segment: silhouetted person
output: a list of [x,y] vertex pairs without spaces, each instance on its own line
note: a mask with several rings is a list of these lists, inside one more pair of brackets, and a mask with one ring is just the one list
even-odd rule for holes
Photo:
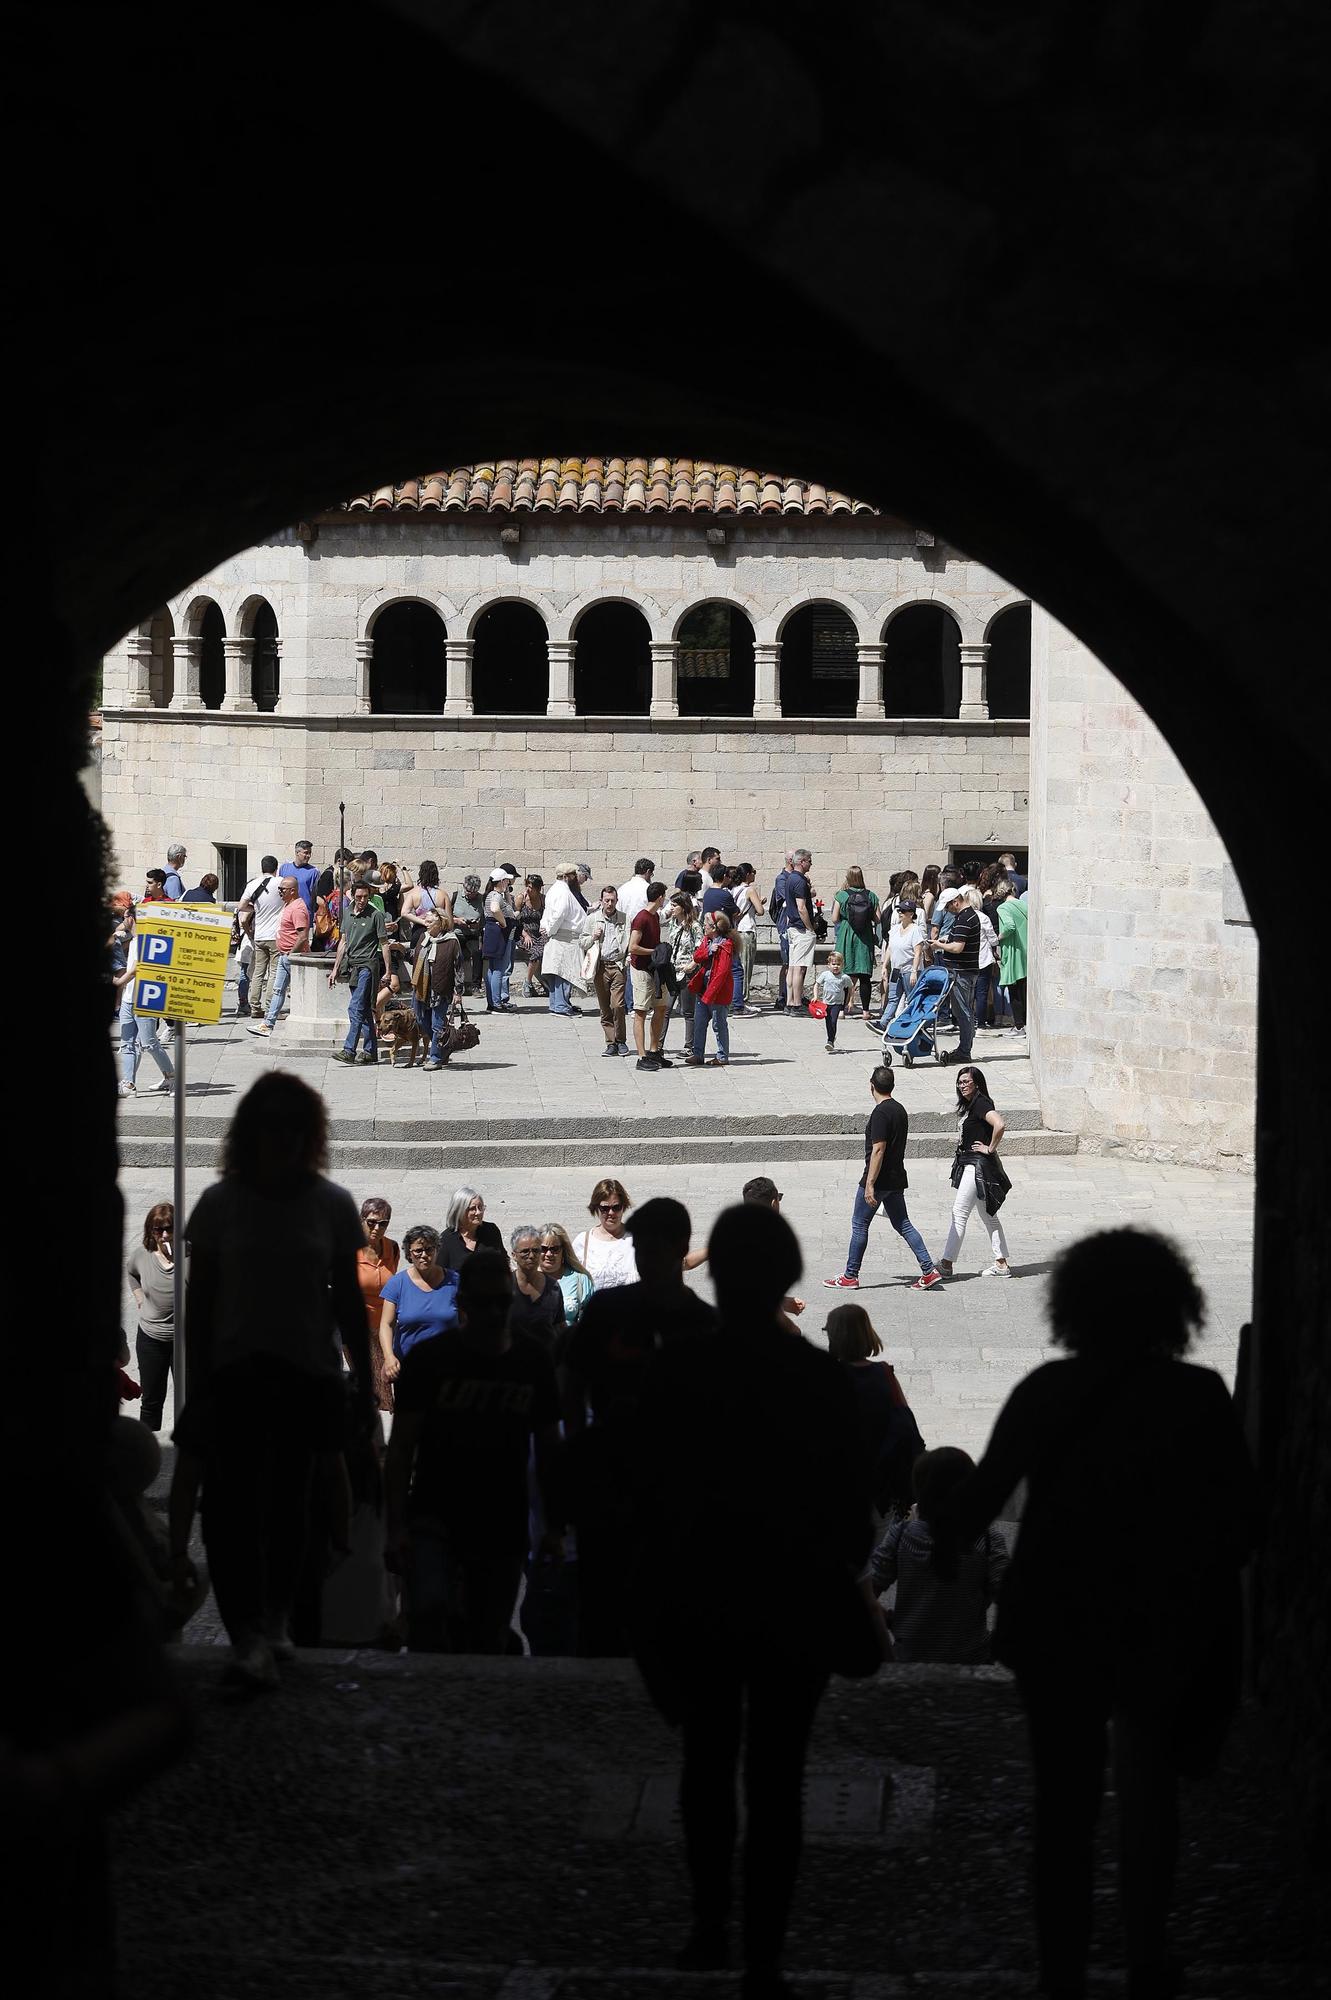
[[186,1550],[196,1468],[202,1468],[202,1526],[217,1604],[233,1646],[232,1675],[252,1687],[276,1686],[276,1662],[292,1653],[291,1626],[315,1466],[330,1478],[341,1453],[345,1420],[343,1348],[353,1362],[355,1411],[362,1426],[374,1420],[368,1329],[355,1261],[366,1235],[351,1194],[325,1179],[327,1119],[320,1095],[291,1075],[276,1070],[260,1078],[244,1097],[226,1134],[222,1178],[202,1194],[188,1222],[187,1400],[176,1429],[178,1455],[172,1500],[172,1550]]
[[567,1339],[562,1358],[565,1427],[569,1443],[570,1498],[578,1536],[578,1652],[585,1657],[624,1656],[630,1651],[627,1611],[627,1588],[635,1537],[636,1421],[647,1373],[657,1353],[682,1338],[714,1333],[718,1316],[684,1284],[683,1273],[691,1232],[689,1210],[670,1198],[656,1198],[634,1211],[626,1226],[632,1237],[639,1282],[594,1293]]
[[956,1547],[988,1524],[1023,1477],[1028,1492],[1016,1551],[1000,1595],[995,1651],[1015,1671],[1028,1718],[1036,1793],[1035,1900],[1044,1993],[1082,1996],[1091,1937],[1093,1837],[1103,1788],[1107,1725],[1111,1723],[1120,1830],[1120,1884],[1132,2000],[1177,1991],[1165,1937],[1177,1845],[1177,1778],[1211,1769],[1237,1699],[1240,1656],[1239,1572],[1253,1544],[1257,1487],[1231,1400],[1219,1375],[1179,1360],[1204,1318],[1203,1297],[1177,1249],[1152,1232],[1123,1229],[1093,1235],[1061,1253],[1050,1280],[1049,1311],[1053,1339],[1071,1358],[1042,1366],[1018,1385],[999,1415],[985,1456],[954,1502],[935,1511],[935,1537],[951,1529]]
[[[793,1231],[773,1210],[749,1204],[723,1212],[712,1232],[708,1249],[721,1323],[717,1334],[668,1346],[657,1356],[645,1386],[637,1429],[645,1521],[634,1585],[634,1649],[651,1696],[668,1720],[683,1724],[681,1804],[693,1896],[693,1927],[680,1963],[697,1969],[726,1963],[736,1830],[736,1770],[745,1736],[744,1952],[747,1994],[782,1992],[777,1973],[801,1848],[801,1788],[808,1736],[832,1667],[869,1672],[876,1651],[858,1584],[872,1538],[851,1390],[839,1365],[780,1326],[779,1303],[802,1269]],[[781,1589],[774,1589],[765,1550],[782,1547]]]

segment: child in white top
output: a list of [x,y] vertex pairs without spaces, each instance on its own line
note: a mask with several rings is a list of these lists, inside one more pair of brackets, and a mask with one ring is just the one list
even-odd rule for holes
[[837,1023],[852,991],[853,981],[845,972],[842,955],[833,951],[819,979],[819,994],[826,1007],[826,1052],[835,1053]]

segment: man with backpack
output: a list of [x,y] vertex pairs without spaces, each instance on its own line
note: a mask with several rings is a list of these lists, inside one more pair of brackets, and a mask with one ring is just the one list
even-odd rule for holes
[[278,958],[277,935],[285,902],[279,884],[277,856],[268,855],[261,858],[262,873],[246,886],[236,914],[239,927],[253,947],[248,996],[252,1020],[262,1020],[265,1012],[264,1001],[270,974],[275,978]]

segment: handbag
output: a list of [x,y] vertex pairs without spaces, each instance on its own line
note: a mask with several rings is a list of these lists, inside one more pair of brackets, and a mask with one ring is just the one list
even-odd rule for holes
[[480,1030],[467,1016],[460,999],[455,999],[448,1013],[448,1054],[469,1050],[480,1042]]

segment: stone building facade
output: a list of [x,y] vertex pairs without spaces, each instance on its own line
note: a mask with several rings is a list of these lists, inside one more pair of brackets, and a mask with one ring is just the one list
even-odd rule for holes
[[306,832],[324,852],[337,842],[339,801],[346,801],[348,839],[413,863],[430,853],[447,872],[502,854],[547,873],[569,853],[619,881],[644,850],[666,859],[707,838],[764,866],[790,841],[808,840],[829,887],[855,859],[877,874],[953,853],[1027,844],[1029,609],[1023,596],[978,564],[867,507],[814,485],[679,461],[512,461],[382,489],[240,553],[191,586],[106,656],[103,681],[102,798],[120,869],[129,878],[176,837],[233,879],[237,865]]

